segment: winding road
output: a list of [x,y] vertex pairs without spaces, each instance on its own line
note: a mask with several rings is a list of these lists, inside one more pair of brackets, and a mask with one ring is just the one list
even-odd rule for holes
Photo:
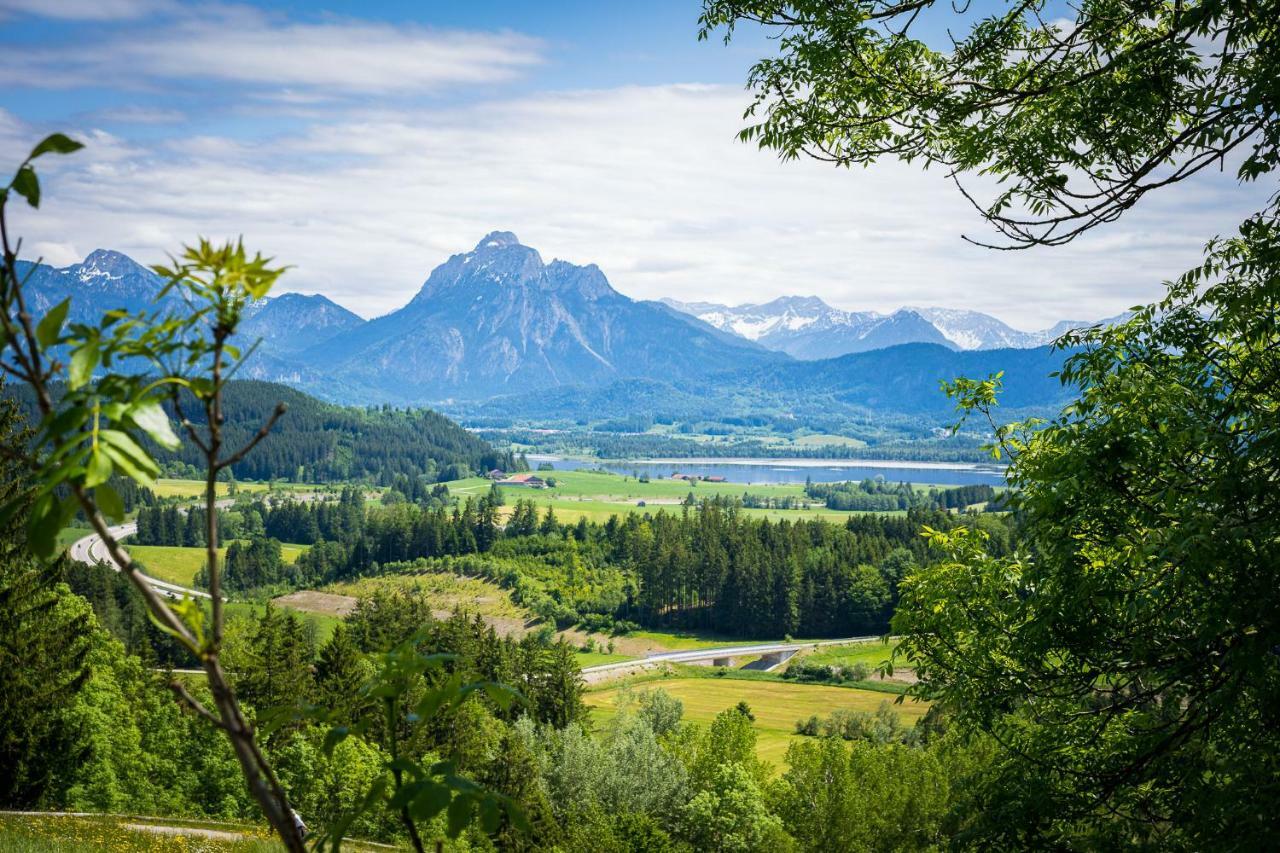
[[[120,572],[121,567],[111,556],[101,536],[94,533],[73,542],[68,552],[71,559],[91,565],[104,564]],[[146,583],[161,594],[171,598],[181,598],[185,596],[196,598],[211,599],[210,593],[166,582],[149,576],[139,571],[138,574],[145,579]],[[108,528],[109,534],[118,541],[137,532],[137,522],[129,522]]]

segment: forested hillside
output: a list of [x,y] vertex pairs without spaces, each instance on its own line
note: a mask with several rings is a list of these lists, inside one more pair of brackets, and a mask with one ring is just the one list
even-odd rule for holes
[[[301,482],[322,482],[361,480],[385,484],[398,475],[422,476],[432,480],[454,479],[461,473],[493,469],[514,470],[515,460],[508,454],[500,453],[441,414],[428,409],[396,409],[388,406],[365,409],[327,404],[294,389],[273,383],[245,380],[228,385],[226,435],[231,447],[244,443],[261,427],[279,401],[290,407],[277,428],[249,456],[232,467],[236,477],[254,479],[281,477]],[[180,463],[197,464],[198,450],[186,443],[174,454]],[[183,407],[189,414],[194,407]]]
[[[249,440],[267,420],[279,402],[289,407],[277,426],[249,456],[230,467],[236,478],[258,480],[281,479],[299,482],[361,481],[387,485],[399,474],[435,481],[455,479],[490,469],[517,470],[520,463],[509,453],[495,451],[490,445],[437,412],[428,409],[358,408],[326,403],[287,386],[252,379],[228,382],[226,389],[226,420],[223,428],[229,446],[239,446]],[[173,475],[190,475],[201,460],[198,447],[186,440],[173,452],[153,445],[158,460]],[[6,385],[3,393],[14,395],[29,417],[34,413],[34,401],[29,391],[15,385]],[[201,410],[189,401],[181,408],[194,424],[203,424]]]

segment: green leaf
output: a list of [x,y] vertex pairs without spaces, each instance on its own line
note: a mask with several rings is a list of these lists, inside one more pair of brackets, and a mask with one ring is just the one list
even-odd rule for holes
[[326,756],[331,757],[334,748],[349,736],[351,730],[346,726],[338,726],[331,729],[326,735],[322,745],[322,750]]
[[108,485],[102,484],[95,489],[95,499],[100,511],[109,521],[116,522],[123,520],[125,513],[125,508],[122,500],[116,491]]
[[458,837],[471,820],[473,804],[469,798],[463,797],[455,797],[449,804],[447,812],[447,834],[452,838]]
[[37,557],[46,558],[52,557],[56,551],[57,537],[61,524],[61,514],[55,497],[49,492],[40,496],[32,506],[28,520],[27,538],[30,549]]
[[91,379],[93,371],[99,365],[100,353],[96,344],[91,342],[83,345],[75,350],[72,355],[68,371],[68,385],[71,390],[75,390],[83,386]]
[[101,449],[111,458],[113,463],[127,475],[142,485],[149,487],[153,486],[159,469],[151,462],[149,467],[140,467],[136,461],[125,453],[113,446],[104,444]]
[[205,612],[203,606],[195,598],[185,597],[180,602],[171,605],[171,608],[191,631],[197,642],[197,647],[204,648],[204,632]]
[[450,804],[451,792],[446,785],[435,783],[430,783],[413,799],[410,809],[411,816],[418,821],[430,821]]
[[164,448],[172,450],[178,447],[180,442],[173,430],[169,418],[160,404],[154,401],[144,401],[134,407],[130,414],[131,420],[153,440]]
[[500,824],[501,815],[501,811],[496,801],[489,799],[484,799],[480,805],[480,821],[482,830],[487,834],[492,834],[496,832]]
[[112,459],[99,447],[95,447],[90,456],[86,469],[84,484],[87,488],[94,488],[108,481],[113,471]]
[[69,309],[70,301],[68,297],[50,309],[38,323],[36,331],[36,338],[42,349],[46,349],[55,344],[59,337]]
[[122,431],[110,429],[99,430],[99,437],[101,441],[105,442],[130,458],[136,465],[149,472],[154,476],[158,476],[159,468],[146,451],[129,435]]
[[46,153],[67,154],[72,153],[84,147],[84,145],[61,133],[55,133],[48,136],[38,144],[29,155],[28,160],[33,160]]
[[40,187],[35,170],[30,165],[24,165],[18,171],[11,184],[12,189],[27,200],[31,207],[38,208],[40,199]]

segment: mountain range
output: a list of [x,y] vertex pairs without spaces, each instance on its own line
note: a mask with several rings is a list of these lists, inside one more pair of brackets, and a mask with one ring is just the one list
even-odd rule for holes
[[[666,305],[697,318],[717,328],[755,342],[768,349],[787,353],[795,358],[807,360],[824,359],[908,343],[934,343],[957,350],[979,350],[1009,348],[1031,348],[1048,345],[1070,329],[1093,325],[1087,321],[1063,321],[1047,329],[1029,332],[1018,330],[987,314],[971,310],[930,307],[905,307],[889,314],[870,311],[847,311],[832,307],[816,296],[787,296],[766,303],[732,306],[703,302],[681,302],[671,299],[662,300]],[[1110,323],[1120,318],[1110,318],[1099,322]]]
[[[414,297],[400,309],[368,321],[326,298],[289,293],[257,303],[241,326],[239,345],[260,344],[241,376],[286,383],[333,401],[351,403],[443,404],[453,412],[505,412],[516,417],[543,411],[552,398],[556,409],[587,423],[599,414],[592,405],[614,409],[629,398],[704,416],[770,410],[785,418],[802,411],[813,417],[868,418],[875,412],[940,418],[950,407],[937,390],[938,380],[1004,370],[1013,403],[1034,408],[1055,405],[1063,395],[1056,381],[1045,381],[1062,359],[1043,345],[1056,331],[1020,332],[981,313],[910,307],[887,315],[836,310],[816,297],[787,297],[759,306],[738,306],[634,300],[616,291],[598,267],[544,259],[509,232],[495,231],[434,269]],[[151,272],[121,253],[98,249],[81,263],[62,268],[25,266],[32,306],[37,313],[70,296],[72,319],[94,320],[109,308],[141,309],[155,301],[164,283]],[[171,295],[161,305],[184,310]]]

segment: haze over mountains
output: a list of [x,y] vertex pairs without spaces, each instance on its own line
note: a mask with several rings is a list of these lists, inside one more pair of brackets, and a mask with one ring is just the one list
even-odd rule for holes
[[[767,388],[772,408],[830,407],[905,413],[950,409],[936,388],[939,380],[1006,369],[1007,382],[1027,384],[1011,395],[1021,406],[1049,405],[1060,396],[1055,383],[1043,381],[1062,359],[1042,346],[1070,323],[1039,332],[1021,332],[981,313],[931,308],[908,308],[887,315],[836,310],[816,297],[785,297],[763,305],[731,308],[721,305],[633,300],[614,289],[598,266],[548,261],[509,232],[491,232],[470,251],[456,254],[432,271],[419,291],[403,308],[369,321],[322,296],[283,294],[259,304],[242,325],[240,345],[262,341],[242,376],[287,383],[334,401],[353,403],[446,404],[457,413],[470,402],[497,400],[476,410],[542,411],[550,400],[538,397],[556,389],[557,410],[579,408],[578,417],[605,400],[623,401],[639,390],[656,407],[664,398],[687,408],[748,410],[765,404],[760,395]],[[154,274],[121,253],[97,250],[79,264],[60,269],[42,266],[32,270],[29,287],[37,312],[71,296],[73,319],[91,320],[110,308],[137,310],[149,306],[163,286]],[[858,354],[907,346],[894,358],[858,358]],[[166,307],[184,310],[177,298],[167,297]]]

